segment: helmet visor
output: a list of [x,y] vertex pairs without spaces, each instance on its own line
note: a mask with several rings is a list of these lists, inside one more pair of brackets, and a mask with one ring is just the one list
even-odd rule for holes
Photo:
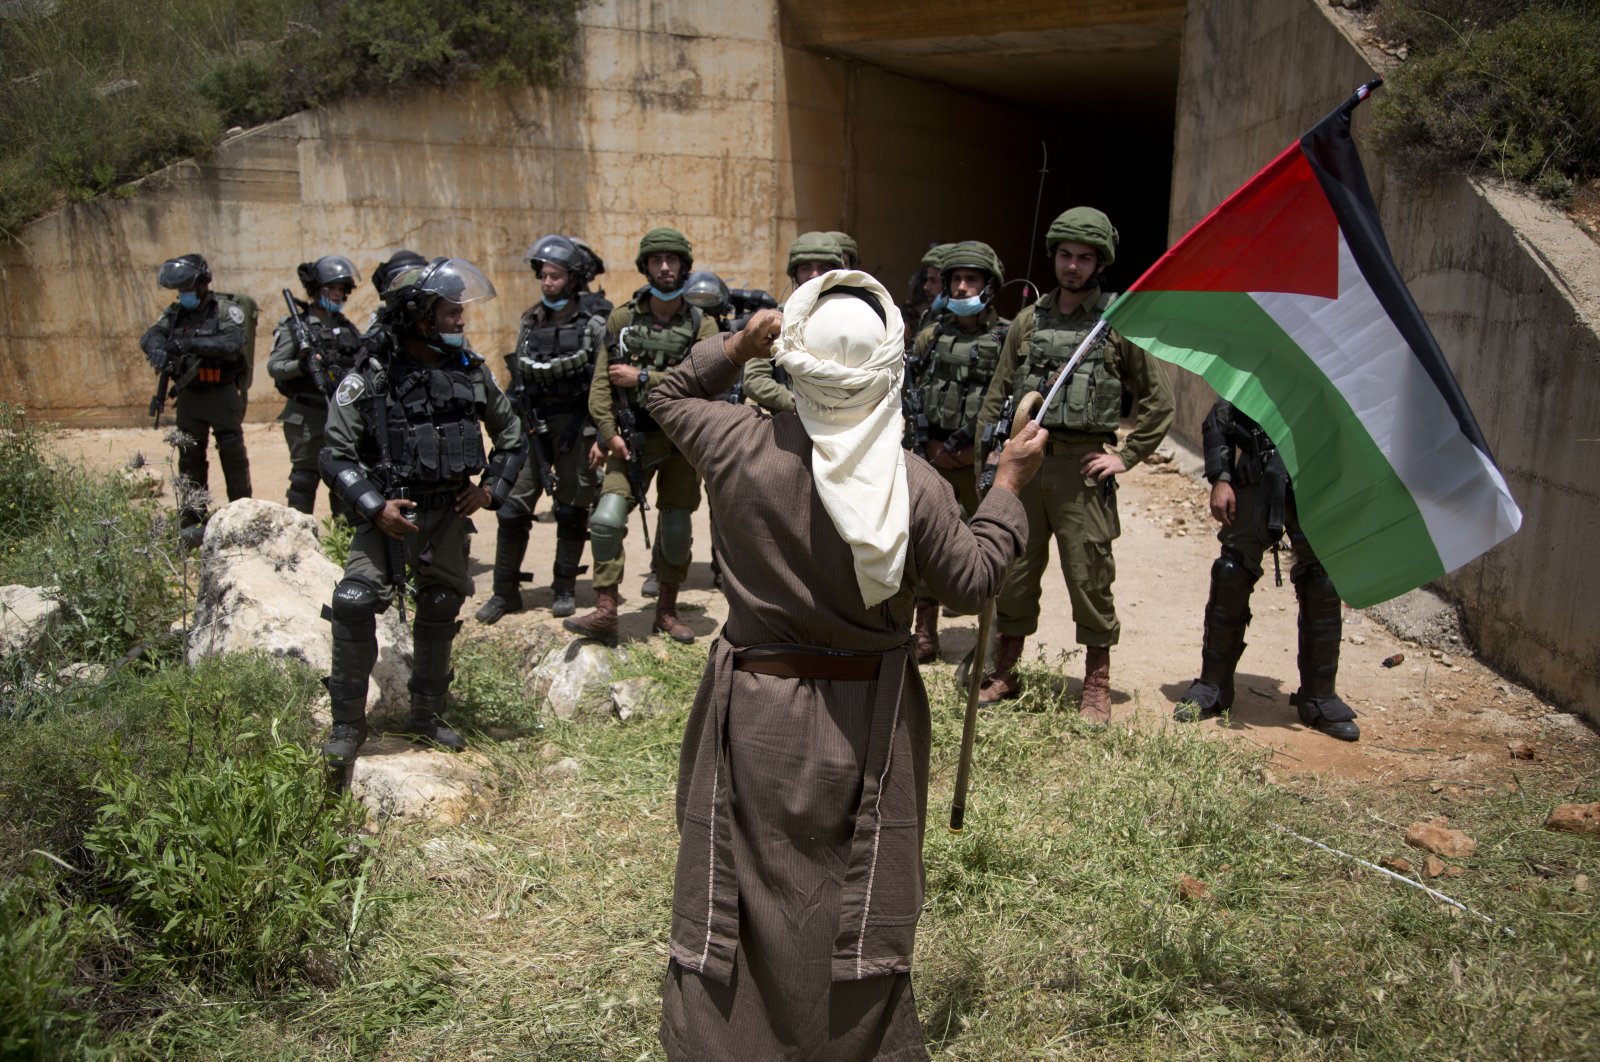
[[726,306],[729,300],[728,290],[721,278],[712,272],[702,271],[691,274],[684,288],[684,298],[691,305],[706,311],[718,310]]
[[485,275],[471,263],[461,259],[450,258],[426,269],[418,284],[421,292],[436,295],[459,306],[496,297],[495,288]]
[[356,286],[357,276],[356,267],[350,259],[339,255],[329,255],[317,260],[314,267],[316,281],[320,285],[344,284],[352,287]]
[[158,275],[158,282],[161,287],[174,290],[187,290],[195,287],[204,273],[204,267],[190,257],[180,257],[163,262]]

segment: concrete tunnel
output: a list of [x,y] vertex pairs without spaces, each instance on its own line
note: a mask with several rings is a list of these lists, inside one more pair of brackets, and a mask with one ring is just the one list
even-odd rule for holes
[[[1008,280],[1028,275],[1046,291],[1054,282],[1041,242],[1050,220],[1069,205],[1089,204],[1105,210],[1119,230],[1123,244],[1105,287],[1118,292],[1138,276],[1167,246],[1177,89],[1185,6],[1182,0],[1124,0],[1098,4],[1007,0],[983,5],[981,12],[902,0],[783,0],[781,11],[782,44],[844,62],[846,172],[838,225],[858,237],[866,262],[898,296],[928,243],[977,238],[993,244],[1006,265]],[[790,61],[784,70],[791,101],[807,92],[805,66]],[[827,204],[820,202],[808,216],[803,176],[796,173],[799,216],[828,218]],[[1021,287],[1013,284],[1001,299],[1001,311],[1011,316],[1021,304]],[[904,113],[919,108],[931,122],[907,124]],[[796,156],[804,154],[802,136],[795,133]]]

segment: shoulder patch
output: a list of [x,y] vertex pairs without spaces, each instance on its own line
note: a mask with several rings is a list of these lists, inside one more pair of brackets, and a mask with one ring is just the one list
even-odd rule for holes
[[335,393],[335,399],[337,404],[342,407],[349,406],[361,396],[366,389],[366,382],[364,376],[358,372],[350,372],[343,377]]
[[229,320],[236,325],[242,325],[245,320],[245,315],[241,307],[235,304],[229,304],[227,307],[227,315]]

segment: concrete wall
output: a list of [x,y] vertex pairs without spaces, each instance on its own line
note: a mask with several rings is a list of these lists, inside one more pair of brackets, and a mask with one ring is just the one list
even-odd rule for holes
[[[600,281],[616,299],[641,282],[632,264],[639,236],[653,225],[673,224],[691,236],[698,266],[718,270],[730,284],[766,287],[781,297],[787,242],[800,230],[844,228],[858,236],[865,260],[898,295],[930,240],[987,239],[1013,259],[1024,254],[1026,230],[1011,219],[1018,202],[1032,203],[1038,116],[1013,105],[781,45],[778,0],[663,3],[646,0],[601,0],[586,8],[568,86],[559,90],[459,88],[358,100],[300,114],[233,137],[207,159],[184,162],[143,181],[131,198],[107,198],[66,208],[26,227],[20,244],[0,246],[0,394],[42,419],[83,426],[140,424],[154,382],[136,341],[171,297],[153,282],[158,262],[191,249],[208,255],[218,289],[248,293],[262,306],[251,418],[273,417],[282,406],[262,368],[295,264],[326,253],[346,253],[366,272],[398,247],[468,258],[489,272],[501,297],[469,312],[469,340],[497,364],[536,288],[521,256],[536,237],[551,230],[581,234],[599,250],[610,270]],[[368,285],[354,297],[352,317],[362,322],[378,300]],[[971,130],[969,146],[952,151],[950,129]]]
[[[1567,218],[1521,196],[1451,176],[1427,179],[1395,173],[1369,146],[1363,153],[1387,235],[1402,272],[1441,344],[1525,518],[1520,534],[1442,581],[1442,588],[1463,607],[1473,641],[1485,659],[1533,684],[1551,698],[1600,723],[1600,568],[1584,560],[1600,522],[1600,452],[1593,438],[1600,420],[1600,290],[1595,283],[1595,247]],[[1320,0],[1210,0],[1189,5],[1182,48],[1170,237],[1176,239],[1253,172],[1373,74],[1368,58]],[[1214,395],[1201,379],[1174,369],[1180,407],[1174,430],[1193,442]],[[1370,102],[1356,112],[1355,134],[1360,141]]]

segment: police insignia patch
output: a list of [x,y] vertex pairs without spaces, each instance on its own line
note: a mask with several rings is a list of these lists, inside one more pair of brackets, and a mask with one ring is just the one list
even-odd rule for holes
[[242,308],[236,305],[230,305],[228,308],[228,315],[230,320],[237,325],[243,325],[245,318]]
[[343,377],[335,393],[335,399],[338,405],[342,407],[350,405],[359,398],[365,389],[365,379],[358,373],[352,372]]

